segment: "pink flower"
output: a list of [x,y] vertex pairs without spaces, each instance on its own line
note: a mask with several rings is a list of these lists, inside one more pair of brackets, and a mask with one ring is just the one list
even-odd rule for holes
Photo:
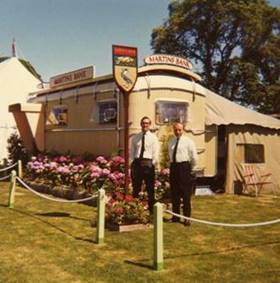
[[49,165],[50,169],[56,169],[57,167],[57,163],[55,162],[50,162]]
[[72,159],[72,160],[74,164],[79,164],[83,162],[81,161],[83,161],[81,156],[77,156]]
[[126,195],[125,197],[125,201],[130,202],[134,201],[134,199],[132,195]]
[[59,167],[58,167],[57,171],[62,174],[65,175],[70,173],[70,171],[68,167],[66,166],[61,166]]
[[60,163],[64,163],[65,162],[68,160],[67,157],[64,156],[60,156],[58,160],[59,160]]
[[117,179],[114,173],[110,173],[112,174],[108,174],[110,175],[108,176],[110,180],[114,181],[113,182],[117,181]]
[[100,156],[96,158],[96,161],[101,164],[106,164],[108,161],[102,156]]
[[123,208],[119,207],[115,209],[115,213],[119,215],[123,214],[124,210]]
[[120,156],[114,156],[113,158],[112,156],[112,160],[111,158],[112,162],[122,164],[126,163],[125,162],[124,158]]
[[155,183],[155,187],[160,187],[161,186],[161,182],[158,180],[156,180]]
[[124,200],[125,196],[124,193],[118,192],[115,193],[116,199],[117,200]]
[[170,172],[169,168],[165,168],[161,170],[160,174],[166,176],[167,176],[171,173]]
[[90,171],[93,172],[101,174],[102,170],[101,168],[93,164],[93,165],[90,166]]
[[110,174],[110,170],[109,170],[105,168],[104,170],[103,168],[101,175],[104,176],[108,176]]
[[100,177],[100,173],[96,172],[92,172],[90,176],[92,177],[90,178],[99,178]]

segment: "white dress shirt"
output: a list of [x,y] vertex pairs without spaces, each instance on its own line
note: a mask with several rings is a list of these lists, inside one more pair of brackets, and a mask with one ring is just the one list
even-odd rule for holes
[[[181,136],[178,143],[176,155],[176,162],[183,162],[188,161],[191,163],[191,167],[194,168],[197,164],[198,159],[196,147],[194,142],[189,138],[185,136]],[[177,139],[177,137],[173,137],[169,142],[168,145],[168,149],[170,162],[173,162],[173,153]]]
[[[152,161],[154,165],[158,162],[159,156],[159,142],[157,136],[149,131],[147,131],[145,135],[145,150],[143,156],[143,158],[152,159]],[[133,160],[139,158],[141,150],[143,133],[141,132],[132,137],[131,145],[130,158]]]

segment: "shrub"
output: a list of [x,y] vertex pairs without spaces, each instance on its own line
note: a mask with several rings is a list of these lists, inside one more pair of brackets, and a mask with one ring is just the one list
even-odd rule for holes
[[22,140],[16,132],[13,132],[8,139],[8,147],[7,145],[8,153],[8,157],[12,162],[13,163],[18,162],[16,161],[21,160],[23,164],[26,164],[30,159],[31,155],[25,147]]

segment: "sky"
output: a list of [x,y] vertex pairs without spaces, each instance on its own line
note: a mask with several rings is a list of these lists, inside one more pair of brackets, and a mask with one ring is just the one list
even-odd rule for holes
[[[171,0],[42,0],[0,0],[0,56],[11,56],[11,47],[13,38],[15,37],[18,57],[30,61],[44,81],[49,81],[49,78],[55,75],[88,66],[94,65],[98,76],[112,73],[112,45],[117,44],[137,47],[139,64],[142,65],[144,57],[153,54],[150,45],[152,29],[164,23],[168,16],[168,4]],[[269,0],[272,5],[280,7],[280,0]]]

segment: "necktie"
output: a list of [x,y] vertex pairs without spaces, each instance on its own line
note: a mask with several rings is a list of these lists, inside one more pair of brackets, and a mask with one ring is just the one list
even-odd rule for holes
[[143,133],[142,138],[142,142],[140,154],[139,158],[142,159],[144,154],[145,148],[145,134],[147,133]]
[[179,140],[179,138],[177,138],[175,146],[173,152],[173,157],[172,155],[173,162],[176,162],[176,156]]

